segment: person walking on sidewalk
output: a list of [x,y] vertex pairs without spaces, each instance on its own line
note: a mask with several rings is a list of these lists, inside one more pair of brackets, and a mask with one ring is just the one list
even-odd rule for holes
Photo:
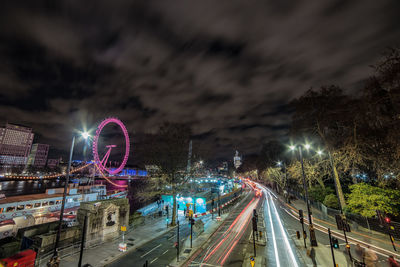
[[317,267],[316,257],[316,253],[314,247],[311,247],[309,255],[313,263],[313,267]]
[[365,252],[365,261],[366,267],[375,267],[378,259],[378,257],[374,251],[370,249],[370,246],[368,246]]
[[389,267],[400,267],[400,264],[396,261],[392,255],[390,255],[388,259]]
[[355,248],[355,253],[357,257],[357,260],[362,263],[364,263],[364,259],[365,255],[364,255],[365,253],[364,248],[361,247],[360,244],[357,244]]

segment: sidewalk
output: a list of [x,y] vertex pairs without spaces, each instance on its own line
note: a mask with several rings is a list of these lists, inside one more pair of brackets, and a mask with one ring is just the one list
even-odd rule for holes
[[[317,266],[333,266],[332,256],[330,247],[321,244],[317,247],[314,247],[315,251]],[[296,238],[292,238],[295,245],[297,254],[301,261],[306,266],[313,266],[312,259],[307,255],[307,249],[311,248],[311,245],[308,238],[306,242],[307,248],[304,248],[304,242],[302,238],[298,239]],[[345,255],[342,250],[338,250],[334,250],[335,261],[338,266],[347,266],[347,261]]]
[[[352,232],[346,232],[347,237],[359,241],[362,246],[362,242],[366,242],[378,248],[386,250],[387,254],[391,254],[397,258],[400,258],[400,254],[394,251],[391,243],[388,236],[378,232],[371,230],[366,229],[360,226],[356,228],[358,229],[351,228]],[[319,209],[312,208],[313,221],[318,224],[323,226],[327,228],[331,228],[332,233],[335,235],[339,234],[341,237],[343,234],[343,232],[337,229],[336,223],[334,218],[328,215],[323,214]],[[304,213],[304,218],[307,220],[308,216],[306,204],[303,200],[296,200],[289,204],[297,209],[303,209]],[[350,243],[358,243],[355,241],[350,241]]]
[[[125,255],[129,251],[133,250],[141,246],[151,240],[158,237],[175,228],[175,227],[166,227],[166,217],[161,217],[150,220],[147,220],[144,225],[138,226],[131,231],[125,234],[125,241],[128,245],[126,252],[120,252],[118,249],[119,243],[122,242],[122,237],[110,242],[106,242],[92,248],[84,249],[83,256],[82,265],[88,263],[96,267],[104,266]],[[60,266],[61,267],[78,266],[79,254],[74,254],[61,259]],[[183,215],[178,218],[183,219]]]

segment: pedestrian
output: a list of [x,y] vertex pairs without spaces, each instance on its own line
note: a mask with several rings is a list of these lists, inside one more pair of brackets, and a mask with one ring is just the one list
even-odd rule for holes
[[365,256],[364,256],[366,267],[375,267],[378,259],[378,257],[374,251],[370,249],[370,246],[367,246],[367,248],[365,252]]
[[392,255],[390,255],[388,259],[389,266],[392,267],[400,267],[400,264],[396,261]]
[[184,209],[184,215],[186,218],[186,209]]
[[365,253],[364,248],[361,247],[360,244],[357,244],[355,248],[355,253],[357,257],[357,260],[363,263],[364,263],[364,255]]
[[311,247],[309,254],[310,254],[309,256],[311,259],[313,263],[313,267],[316,267],[317,266],[316,257],[316,253],[314,247]]

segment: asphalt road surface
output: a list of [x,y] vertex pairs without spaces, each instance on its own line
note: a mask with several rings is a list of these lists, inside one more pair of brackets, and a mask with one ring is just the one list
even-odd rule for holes
[[254,196],[254,193],[252,193],[232,211],[215,233],[211,236],[209,244],[205,249],[202,249],[195,253],[186,265],[187,266],[224,266],[222,265],[231,266],[241,266],[243,260],[240,253],[233,253],[239,246],[236,245],[244,244],[248,242],[248,235],[245,234],[248,230],[252,215],[260,200],[260,198]]

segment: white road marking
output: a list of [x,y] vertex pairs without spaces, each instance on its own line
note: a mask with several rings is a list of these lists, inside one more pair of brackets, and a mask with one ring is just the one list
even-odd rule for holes
[[150,262],[150,264],[157,260],[158,258],[158,257],[154,259]]
[[276,262],[276,266],[280,266],[279,256],[278,254],[276,240],[275,236],[275,232],[273,224],[271,212],[269,202],[267,198],[268,211],[270,220],[270,222],[272,233],[273,241],[275,256]]
[[168,248],[163,254],[162,252],[162,255],[166,254],[168,252]]
[[159,245],[155,247],[146,253],[141,256],[141,258],[142,258],[150,253],[162,245],[160,243]]

